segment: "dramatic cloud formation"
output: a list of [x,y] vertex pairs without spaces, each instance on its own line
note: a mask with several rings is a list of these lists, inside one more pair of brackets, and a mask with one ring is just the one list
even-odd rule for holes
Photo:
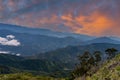
[[33,27],[50,29],[52,30],[66,32],[71,32],[85,34],[99,36],[109,35],[112,36],[120,36],[120,18],[119,20],[120,14],[120,0],[0,0],[0,21],[4,23],[7,23],[21,25],[29,27]]
[[20,44],[20,42],[14,38],[16,37],[12,35],[7,35],[6,38],[0,37],[0,45],[15,46],[19,46]]

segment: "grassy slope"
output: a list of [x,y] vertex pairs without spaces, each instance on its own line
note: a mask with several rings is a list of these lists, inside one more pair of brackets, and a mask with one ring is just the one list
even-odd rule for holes
[[[87,77],[87,79],[85,80],[120,80],[120,54],[118,55],[113,59],[109,61],[106,61],[104,65],[98,70],[98,72],[91,77]],[[75,79],[77,80],[81,80],[80,77],[79,79]]]

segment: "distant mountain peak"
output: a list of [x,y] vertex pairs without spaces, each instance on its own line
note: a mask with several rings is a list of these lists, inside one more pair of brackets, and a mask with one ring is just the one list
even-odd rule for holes
[[116,44],[120,44],[120,41],[119,41],[112,39],[109,37],[104,36],[104,37],[95,38],[95,39],[87,41],[86,44],[101,43],[109,43]]
[[96,38],[96,39],[105,40],[113,40],[110,38],[105,36],[103,37]]

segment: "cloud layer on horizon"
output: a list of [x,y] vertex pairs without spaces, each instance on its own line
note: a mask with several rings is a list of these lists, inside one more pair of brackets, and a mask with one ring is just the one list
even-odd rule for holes
[[0,0],[0,21],[4,23],[8,23],[13,24],[22,25],[30,27],[36,27],[49,29],[57,31],[68,32],[72,32],[84,34],[99,36],[110,35],[120,36],[120,18],[119,20],[120,14],[120,0],[78,0]]

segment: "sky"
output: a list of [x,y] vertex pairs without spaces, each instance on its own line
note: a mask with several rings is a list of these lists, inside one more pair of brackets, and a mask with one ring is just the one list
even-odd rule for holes
[[37,28],[43,28],[53,30],[55,31],[68,32],[83,34],[85,34],[95,36],[120,36],[120,0],[0,0],[0,21],[1,23],[14,24],[28,27]]

